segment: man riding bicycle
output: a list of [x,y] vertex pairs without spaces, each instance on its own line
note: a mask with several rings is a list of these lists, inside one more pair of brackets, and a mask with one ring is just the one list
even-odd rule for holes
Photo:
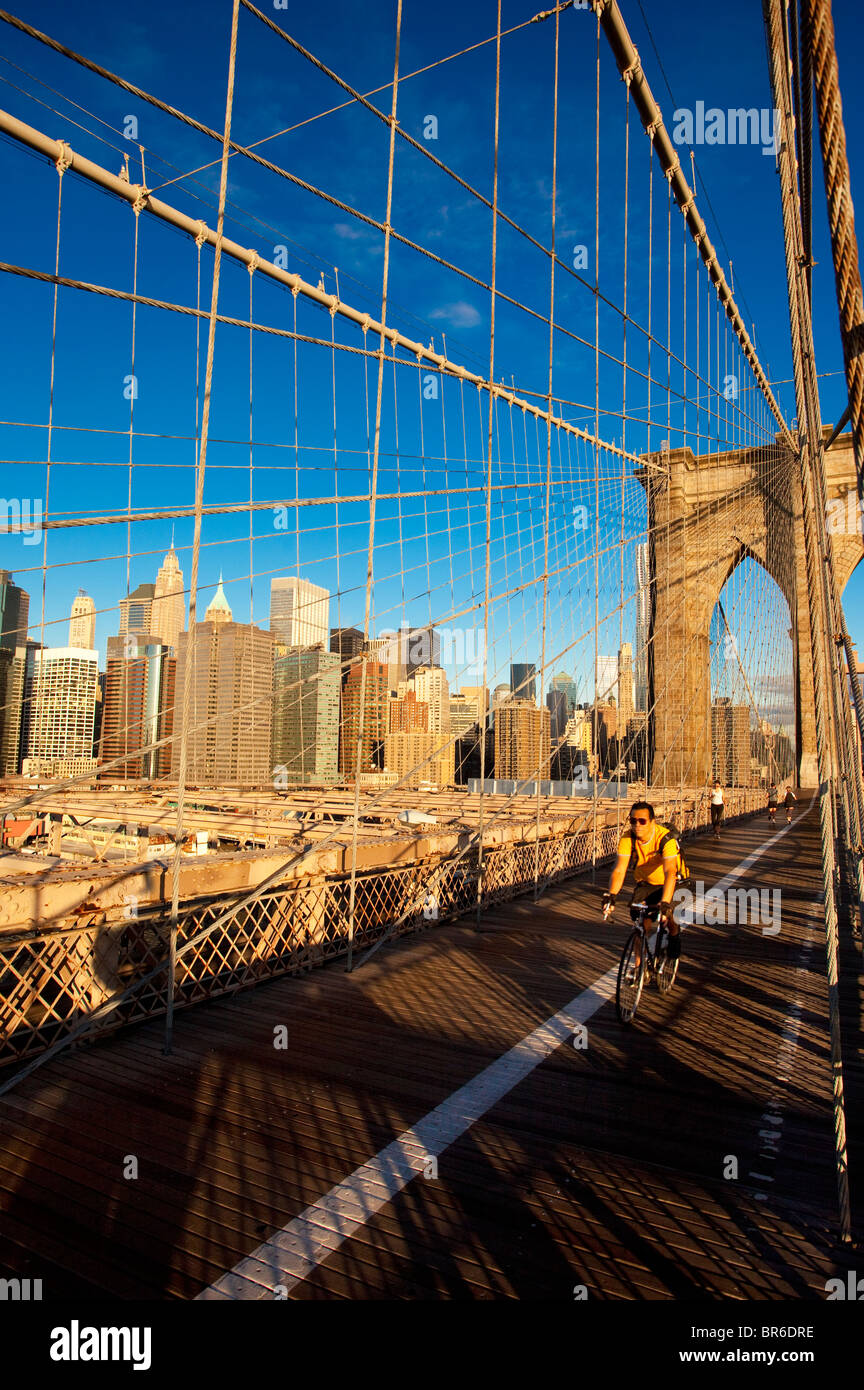
[[635,883],[633,902],[658,905],[657,917],[662,919],[670,934],[668,953],[671,960],[681,958],[680,925],[674,920],[672,899],[676,888],[680,853],[677,840],[667,827],[656,821],[653,806],[644,801],[633,804],[629,818],[630,830],[623,835],[619,842],[616,861],[610,877],[609,888],[602,899],[604,919],[611,920],[618,892],[623,886],[629,865],[633,863]]

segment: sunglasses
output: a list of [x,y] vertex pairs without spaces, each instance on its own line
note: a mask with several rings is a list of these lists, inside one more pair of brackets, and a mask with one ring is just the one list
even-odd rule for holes
[[649,817],[642,817],[630,816],[629,820],[631,824],[649,824]]

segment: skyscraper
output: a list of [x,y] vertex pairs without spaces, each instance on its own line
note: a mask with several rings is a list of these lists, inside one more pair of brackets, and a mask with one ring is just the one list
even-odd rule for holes
[[579,686],[578,682],[565,673],[558,673],[551,678],[550,689],[560,690],[565,696],[567,708],[567,717],[571,715],[579,703]]
[[439,785],[451,786],[455,780],[455,748],[451,738],[449,685],[445,672],[441,667],[428,665],[416,668],[408,684],[413,687],[418,701],[429,705],[429,731],[435,738],[437,773],[433,780]]
[[151,583],[141,583],[132,593],[120,600],[120,621],[119,632],[121,636],[127,633],[150,633],[151,629],[153,599],[155,592],[155,585]]
[[546,704],[550,714],[551,737],[554,745],[563,737],[568,718],[566,693],[559,688],[554,687],[547,692]]
[[618,660],[616,656],[597,655],[596,664],[595,680],[596,692],[596,699],[598,703],[605,703],[611,698],[615,698],[617,704]]
[[401,651],[400,656],[407,675],[409,679],[420,666],[438,667],[440,662],[440,637],[432,626],[422,628],[402,629],[400,633]]
[[155,749],[148,746],[171,737],[173,729],[176,661],[166,643],[149,641],[145,633],[138,636],[127,634],[122,637],[108,637],[102,722],[100,764],[124,759],[105,773],[108,779],[169,777],[171,771],[172,747],[168,742]]
[[349,628],[338,628],[330,630],[330,651],[339,655],[341,670],[341,678],[344,683],[352,662],[362,654],[364,643],[363,633],[359,629],[351,627]]
[[647,541],[635,546],[636,597],[634,674],[635,678],[635,693],[636,709],[647,712],[648,706],[647,667],[647,650],[650,622],[650,594],[648,548]]
[[389,733],[384,739],[384,760],[387,771],[396,775],[397,779],[407,787],[418,787],[426,781],[439,788],[453,785],[453,746],[441,749],[441,740],[437,735],[420,730]]
[[[376,660],[359,661],[351,666],[342,691],[342,716],[340,734],[340,774],[344,780],[354,781],[358,767],[358,739],[360,743],[359,770],[361,774],[377,771],[387,727],[388,709],[387,669]],[[363,712],[361,738],[361,707]]]
[[403,650],[404,645],[398,632],[388,632],[377,638],[370,639],[367,649],[375,660],[386,666],[388,687],[392,691],[398,690],[400,683],[406,681],[406,666]]
[[750,715],[748,705],[733,705],[731,697],[718,697],[712,704],[712,739],[714,776],[720,779],[724,786],[750,784]]
[[80,588],[71,606],[69,629],[69,647],[90,650],[95,649],[95,601]]
[[8,570],[0,569],[0,769],[11,774],[18,771],[21,716],[21,684],[23,672],[15,669],[16,654],[26,647],[29,612],[29,594],[12,582],[12,575]]
[[8,570],[0,569],[0,648],[13,652],[25,643],[27,638],[29,613],[29,594],[12,582],[12,574]]
[[578,708],[570,716],[565,731],[565,742],[578,756],[575,761],[580,765],[588,768],[592,776],[596,769],[597,760],[593,750],[594,744],[592,733],[592,711]]
[[532,703],[536,703],[536,666],[532,663],[519,663],[510,665],[510,690],[514,698],[528,700]]
[[157,574],[151,617],[151,632],[154,637],[168,647],[175,650],[180,632],[184,630],[186,618],[183,574],[173,544]]
[[428,732],[430,712],[428,704],[418,700],[415,691],[409,687],[401,697],[389,700],[389,716],[388,733],[415,732]]
[[463,685],[460,693],[476,707],[478,724],[488,712],[488,706],[489,702],[487,689],[479,686],[469,686]]
[[628,724],[634,713],[634,679],[632,646],[628,643],[623,643],[619,650],[618,661],[618,723],[619,731],[625,732]]
[[[271,742],[273,681],[273,634],[250,624],[233,623],[221,584],[208,613],[213,609],[214,617],[194,626],[194,635],[188,631],[178,636],[172,777],[178,775],[181,743],[185,728],[187,755],[187,781],[208,787],[235,785],[272,785]],[[194,640],[194,660],[192,664],[188,721],[184,717],[186,663]]]
[[465,691],[461,692],[451,692],[449,699],[449,709],[451,734],[454,739],[461,739],[469,735],[476,738],[479,734],[480,710],[476,699],[470,698]]
[[278,778],[283,775],[288,786],[316,783],[332,784],[338,777],[339,725],[341,678],[339,654],[315,649],[285,650],[280,644],[274,664],[273,713],[271,760],[275,785],[280,786]]
[[[33,654],[41,647],[38,642],[28,640],[16,649],[11,664],[6,661],[5,651],[0,648],[0,696],[2,703],[0,714],[0,775],[16,775],[20,770],[22,756],[26,755],[29,733],[33,683]],[[2,683],[4,673],[6,677],[5,692]]]
[[522,781],[548,778],[550,773],[550,714],[547,708],[539,708],[531,701],[514,697],[498,706],[495,719],[495,778]]
[[98,681],[98,659],[96,651],[74,648],[39,649],[33,653],[33,682],[32,707],[24,771],[30,774],[52,777],[68,777],[92,771],[95,766],[93,743],[96,696]]
[[328,645],[330,592],[326,589],[298,577],[280,577],[271,580],[270,614],[270,628],[279,643],[289,647],[320,647],[325,651]]
[[220,571],[218,587],[205,612],[204,622],[220,623],[233,623],[233,614],[224,592],[222,575]]
[[429,708],[429,732],[449,736],[450,732],[449,703],[449,686],[445,672],[442,668],[434,666],[420,666],[414,672],[409,683],[413,687],[417,700],[427,704]]

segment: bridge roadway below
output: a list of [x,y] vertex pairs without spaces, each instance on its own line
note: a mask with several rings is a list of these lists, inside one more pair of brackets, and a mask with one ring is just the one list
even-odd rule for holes
[[[213,1297],[327,1299],[522,1298],[572,1301],[582,1286],[590,1299],[825,1299],[825,1281],[850,1267],[837,1242],[824,940],[820,904],[818,815],[814,804],[787,830],[760,817],[727,827],[718,848],[702,835],[689,848],[694,874],[709,886],[779,832],[776,842],[737,880],[740,886],[781,890],[781,932],[766,936],[758,924],[689,929],[677,984],[668,998],[646,989],[634,1026],[619,1026],[613,1002],[588,994],[587,1047],[574,1048],[572,1030],[493,1093],[470,1090],[470,1106],[443,1106],[459,1133],[429,1161],[387,1186],[387,1157],[346,1186],[344,1181],[593,985],[615,965],[628,927],[625,909],[610,928],[599,921],[600,883],[581,878],[488,912],[478,932],[468,919],[401,939],[349,976],[341,960],[308,976],[279,980],[178,1014],[173,1056],[164,1057],[162,1021],[147,1022],[51,1061],[0,1100],[0,1276],[42,1278],[44,1299]],[[274,1047],[274,1028],[287,1028],[287,1049]],[[261,1247],[285,1260],[268,1270]],[[123,1177],[135,1157],[138,1178]]]

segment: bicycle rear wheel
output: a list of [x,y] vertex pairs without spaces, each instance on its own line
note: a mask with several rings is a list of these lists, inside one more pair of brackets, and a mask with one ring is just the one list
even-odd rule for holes
[[670,992],[676,979],[679,963],[679,959],[670,959],[668,952],[670,933],[664,927],[662,937],[657,944],[657,952],[655,962],[655,974],[657,986],[661,994],[665,995]]
[[616,1009],[619,1022],[629,1024],[634,1017],[641,995],[645,976],[647,944],[641,932],[635,927],[629,937],[622,953],[618,973],[616,993]]

